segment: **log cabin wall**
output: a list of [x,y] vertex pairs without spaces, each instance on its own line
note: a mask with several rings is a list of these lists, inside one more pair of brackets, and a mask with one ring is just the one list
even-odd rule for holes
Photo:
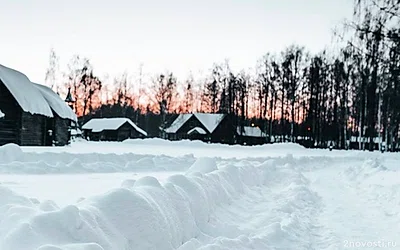
[[236,129],[232,121],[232,120],[231,116],[227,115],[226,115],[216,128],[211,135],[211,142],[216,143],[232,144],[236,143],[236,136],[235,129]]
[[126,123],[120,127],[117,131],[118,131],[117,141],[123,141],[127,139],[143,138],[144,136],[128,123]]
[[20,146],[45,146],[46,134],[45,130],[46,126],[46,117],[42,115],[33,115],[26,112],[22,112],[21,119],[21,123],[22,125],[20,135]]
[[61,118],[57,114],[55,117],[54,127],[55,125],[54,131],[54,135],[55,145],[58,146],[64,146],[68,144],[69,143],[70,135],[69,126],[71,122],[70,120]]
[[116,130],[104,130],[100,132],[93,132],[89,129],[83,130],[84,137],[90,140],[91,141],[123,141],[127,139],[144,138],[145,136],[138,131],[128,123],[126,122],[120,127]]
[[[68,144],[70,136],[69,125],[71,121],[67,119],[63,119],[54,113],[55,118],[49,118],[42,115],[33,115],[27,112],[24,112],[12,94],[0,80],[0,109],[6,116],[0,119],[0,146],[9,143],[14,143],[23,146],[51,146],[54,139],[56,146],[63,146]],[[49,135],[47,130],[52,130],[53,134]]]
[[4,145],[8,143],[13,143],[20,144],[20,139],[19,141],[20,136],[21,120],[21,115],[22,111],[19,105],[15,99],[9,91],[5,86],[0,79],[0,109],[6,116],[0,119],[0,145]]

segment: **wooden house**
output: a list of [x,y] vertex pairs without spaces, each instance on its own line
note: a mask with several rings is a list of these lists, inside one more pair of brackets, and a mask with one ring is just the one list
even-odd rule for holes
[[195,113],[193,114],[180,114],[172,123],[169,127],[164,130],[167,139],[172,140],[180,140],[184,139],[195,140],[200,140],[208,142],[234,144],[236,135],[232,121],[228,115],[224,114]]
[[89,140],[96,141],[122,141],[127,139],[142,138],[146,137],[147,133],[142,129],[140,128],[128,118],[94,118],[84,124],[82,128],[84,137]]
[[237,142],[243,145],[258,145],[265,144],[267,141],[267,137],[265,133],[258,127],[250,126],[245,126],[241,127],[237,127]]
[[3,114],[0,120],[0,146],[9,143],[14,143],[24,146],[39,146],[66,145],[69,140],[69,133],[68,124],[77,119],[73,112],[59,96],[50,89],[33,83],[23,73],[4,66],[0,64],[0,109]]
[[48,117],[47,122],[49,137],[48,135],[49,140],[53,141],[53,144],[57,146],[67,145],[71,137],[71,123],[76,122],[76,116],[72,109],[52,90],[48,87],[43,85],[35,84],[35,86],[42,94],[45,99],[48,103],[52,111],[54,117]]

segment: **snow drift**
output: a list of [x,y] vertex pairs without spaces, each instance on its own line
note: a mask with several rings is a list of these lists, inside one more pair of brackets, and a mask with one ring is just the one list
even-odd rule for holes
[[[69,250],[178,249],[194,249],[209,246],[201,249],[228,249],[221,246],[228,246],[232,249],[267,249],[268,243],[273,243],[287,249],[293,241],[301,249],[307,245],[306,240],[301,240],[301,235],[315,210],[303,209],[311,203],[318,203],[317,197],[307,187],[307,180],[289,164],[279,165],[275,162],[268,161],[260,165],[253,165],[244,162],[236,166],[228,165],[216,170],[214,167],[206,168],[204,164],[216,164],[202,158],[192,168],[196,174],[171,176],[164,184],[153,177],[146,177],[136,180],[129,180],[122,183],[120,188],[112,190],[100,196],[88,198],[76,204],[61,208],[50,201],[41,202],[22,197],[7,189],[0,187],[0,249],[5,250],[27,249],[54,250],[64,249]],[[274,215],[274,219],[268,217],[263,221],[250,219],[248,228],[239,228],[235,225],[221,221],[221,212],[225,210],[235,206],[247,205],[249,209],[261,209]],[[272,208],[267,206],[257,207],[244,197],[262,198],[270,197]],[[264,230],[257,234],[248,233],[252,225],[257,228],[263,225]],[[278,194],[268,193],[269,189],[278,186],[282,192]],[[252,214],[242,214],[244,219]]]
[[53,174],[76,173],[107,173],[124,172],[147,171],[185,171],[192,165],[195,159],[192,155],[188,155],[180,157],[173,157],[161,155],[143,155],[130,153],[119,155],[112,153],[96,153],[82,154],[64,153],[66,152],[56,153],[47,152],[41,153],[35,153],[23,152],[19,146],[14,144],[8,144],[4,146],[0,146],[0,173],[9,174]]

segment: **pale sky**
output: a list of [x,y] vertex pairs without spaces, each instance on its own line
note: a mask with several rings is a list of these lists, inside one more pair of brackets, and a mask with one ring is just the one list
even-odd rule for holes
[[114,76],[125,71],[136,72],[140,64],[144,63],[144,70],[155,74],[167,70],[174,72],[179,76],[186,76],[190,71],[209,70],[214,62],[223,62],[227,57],[233,69],[238,70],[254,67],[258,59],[268,52],[278,52],[293,43],[305,46],[310,52],[317,52],[332,44],[332,29],[345,18],[351,16],[353,0],[141,0],[0,0],[0,64],[16,69],[24,73],[34,82],[44,83],[45,73],[48,66],[49,50],[53,47],[60,58],[61,69],[65,67],[67,63],[75,53],[90,59],[97,74],[101,76],[107,74]]

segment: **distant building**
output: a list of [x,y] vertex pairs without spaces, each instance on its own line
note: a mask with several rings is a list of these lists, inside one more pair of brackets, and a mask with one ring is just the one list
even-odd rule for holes
[[146,137],[147,133],[142,129],[140,128],[128,118],[93,118],[85,124],[82,127],[84,137],[89,140],[96,141],[122,141],[127,139],[142,138]]
[[195,113],[193,114],[180,114],[172,123],[169,127],[164,130],[166,139],[173,140],[180,140],[185,139],[196,140],[200,140],[208,142],[225,143],[231,144],[235,143],[235,139],[236,133],[232,121],[228,115],[224,114]]
[[75,122],[77,118],[75,114],[61,98],[49,88],[44,86],[33,83],[22,73],[7,67],[0,65],[0,109],[3,117],[0,120],[0,146],[9,143],[14,143],[24,146],[48,146],[57,145],[62,146],[69,143],[70,135],[68,127],[71,122]]
[[246,126],[242,127],[237,127],[237,140],[240,144],[249,145],[258,145],[265,144],[267,141],[267,137],[265,133],[258,127],[250,126]]
[[78,138],[82,138],[83,135],[82,131],[78,128],[71,128],[71,139],[73,139],[73,140]]

